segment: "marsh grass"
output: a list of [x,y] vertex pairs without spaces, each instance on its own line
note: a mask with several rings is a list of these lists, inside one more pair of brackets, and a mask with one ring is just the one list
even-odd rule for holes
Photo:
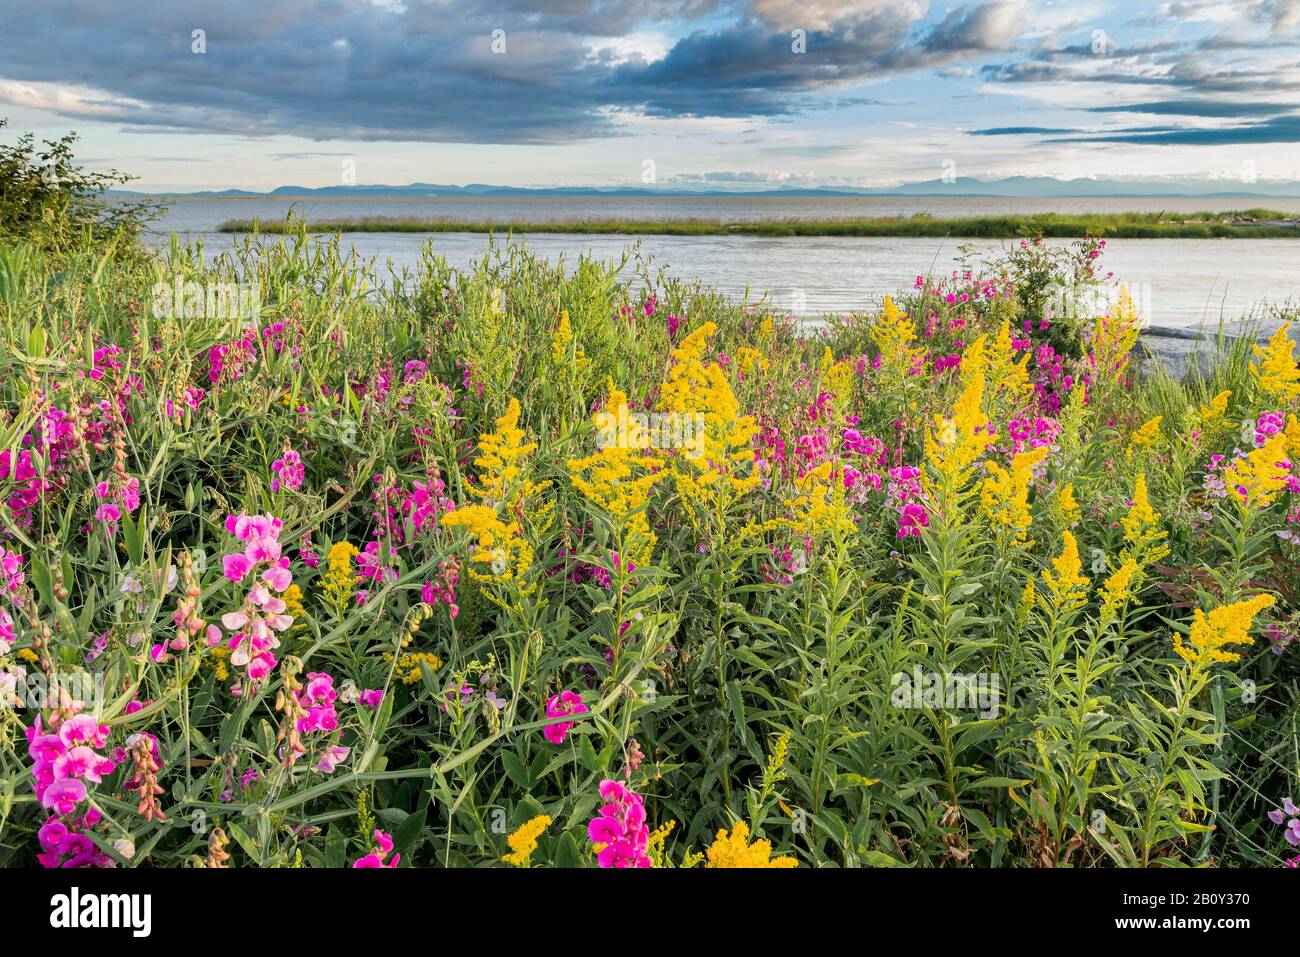
[[[1181,214],[1132,212],[1097,214],[1041,214],[1030,216],[994,216],[939,218],[927,214],[863,219],[760,220],[731,223],[703,219],[645,220],[613,219],[571,219],[480,221],[439,218],[420,219],[376,216],[307,222],[306,229],[318,233],[377,232],[414,233],[536,233],[681,236],[738,235],[761,237],[842,237],[1079,238],[1087,236],[1119,238],[1294,238],[1300,235],[1295,218],[1284,213],[1262,209],[1228,212],[1202,212]],[[295,221],[232,219],[218,225],[219,233],[292,233],[298,228]]]

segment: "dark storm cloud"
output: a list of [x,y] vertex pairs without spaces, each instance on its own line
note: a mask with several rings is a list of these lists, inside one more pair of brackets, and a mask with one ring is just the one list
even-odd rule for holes
[[[219,4],[186,0],[149,6],[50,0],[34,10],[26,0],[0,0],[0,80],[93,90],[98,102],[54,100],[42,88],[7,93],[9,99],[71,117],[116,122],[128,129],[258,135],[289,134],[316,140],[414,140],[495,143],[559,143],[617,134],[619,109],[660,117],[781,117],[805,110],[817,95],[889,73],[940,66],[967,56],[1008,48],[1022,3],[1012,0],[967,5],[924,32],[924,3],[832,2],[820,28],[807,31],[807,53],[793,53],[789,19],[799,20],[801,7],[776,0],[678,0],[650,8],[634,0],[462,0],[454,2],[318,0],[283,5],[243,0]],[[602,50],[600,40],[703,21],[710,25],[683,36],[656,62]],[[206,30],[206,54],[190,52],[193,29]],[[492,53],[492,30],[505,30],[506,53]]]

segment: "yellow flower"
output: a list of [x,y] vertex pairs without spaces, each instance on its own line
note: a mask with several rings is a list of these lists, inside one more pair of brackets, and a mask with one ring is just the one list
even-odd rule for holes
[[551,338],[550,350],[553,362],[560,369],[563,376],[568,377],[575,371],[580,373],[590,366],[590,361],[580,346],[571,351],[570,347],[574,338],[568,311],[563,309],[557,327]]
[[1199,415],[1203,426],[1208,426],[1220,419],[1226,412],[1229,400],[1232,394],[1231,390],[1225,390],[1220,392],[1212,398],[1208,406],[1200,406]]
[[773,743],[764,771],[764,780],[768,785],[777,782],[786,777],[785,765],[788,757],[789,742],[791,734],[788,730],[779,735]]
[[528,442],[525,431],[518,425],[521,409],[517,399],[511,398],[505,413],[497,419],[495,432],[480,435],[479,454],[473,462],[480,470],[478,481],[471,489],[472,494],[493,506],[504,504],[508,493],[514,490],[523,474],[528,458],[537,448],[536,442]]
[[1132,595],[1134,580],[1138,573],[1137,561],[1129,555],[1117,570],[1107,578],[1102,587],[1102,618],[1103,622],[1112,620],[1118,616],[1119,612]]
[[341,613],[352,599],[360,580],[354,568],[354,559],[359,550],[347,541],[340,541],[332,545],[327,554],[327,568],[322,589],[331,605]]
[[210,649],[205,660],[209,662],[214,671],[217,682],[223,682],[229,678],[228,664],[232,649],[224,645],[220,645]]
[[1036,593],[1033,575],[1029,574],[1026,578],[1017,606],[1016,619],[1019,627],[1023,628],[1028,622],[1036,601]]
[[1020,357],[1012,342],[1009,320],[1003,320],[992,348],[988,376],[997,394],[1007,397],[1013,405],[1018,406],[1029,399],[1033,392],[1033,388],[1027,367],[1030,359],[1030,353],[1027,349]]
[[1224,469],[1223,478],[1226,488],[1232,493],[1239,504],[1248,508],[1266,506],[1273,502],[1277,493],[1286,485],[1289,469],[1281,463],[1287,462],[1288,437],[1286,432],[1280,432],[1270,437],[1265,444],[1246,455],[1233,461]]
[[1156,416],[1145,423],[1132,434],[1129,444],[1128,453],[1132,454],[1134,449],[1140,449],[1154,447],[1161,439],[1160,426],[1164,416]]
[[981,336],[966,350],[960,369],[962,390],[954,406],[951,417],[935,417],[936,436],[932,429],[926,433],[926,457],[941,481],[951,481],[958,490],[963,486],[969,470],[982,454],[988,441],[987,432],[988,419],[983,410],[987,366],[986,337]]
[[[443,667],[443,662],[437,655],[426,652],[402,653],[398,658],[394,670],[394,675],[400,679],[403,684],[410,685],[420,681],[422,677],[422,665],[426,665],[435,673]],[[392,653],[384,653],[384,660],[392,661]]]
[[557,364],[565,361],[568,357],[568,345],[573,337],[568,311],[564,310],[561,314],[556,330],[552,337],[551,346],[552,357]]
[[1061,555],[1051,561],[1056,574],[1046,571],[1042,573],[1044,581],[1055,599],[1062,605],[1081,603],[1085,597],[1089,579],[1081,575],[1082,566],[1075,537],[1070,531],[1064,531],[1063,536],[1064,542]]
[[852,387],[854,376],[853,365],[846,359],[835,361],[828,345],[825,350],[821,369],[822,389],[834,397],[830,409],[832,420],[828,424],[828,429],[833,425],[843,425],[851,409]]
[[1121,522],[1129,546],[1124,553],[1130,554],[1142,564],[1147,565],[1157,561],[1169,554],[1169,548],[1164,542],[1167,536],[1160,524],[1161,515],[1151,507],[1144,473],[1138,473],[1132,496],[1132,504]]
[[1015,543],[1024,543],[1031,523],[1031,515],[1028,500],[1029,488],[1032,481],[1034,467],[1047,456],[1048,450],[1045,446],[1015,454],[1012,460],[1010,472],[993,462],[986,463],[990,476],[983,483],[981,499],[984,510],[995,525],[1013,530]]
[[1300,458],[1300,422],[1294,414],[1288,415],[1288,423],[1286,428],[1283,433],[1286,437],[1290,456],[1296,458]]
[[1081,511],[1075,498],[1073,484],[1065,484],[1059,489],[1057,503],[1061,515],[1067,525],[1073,525],[1079,520]]
[[915,326],[911,319],[899,309],[890,297],[886,296],[883,304],[882,311],[875,319],[869,332],[869,336],[880,352],[881,369],[903,375],[911,369],[924,350],[911,346],[916,337]]
[[1127,368],[1131,352],[1138,339],[1139,329],[1137,309],[1126,286],[1122,286],[1119,299],[1111,316],[1097,319],[1090,344],[1093,361],[1095,382],[1118,382]]
[[508,836],[507,840],[512,852],[503,856],[502,860],[517,867],[526,867],[529,863],[532,854],[536,848],[538,838],[552,821],[549,816],[541,815],[530,819]]
[[1288,334],[1290,323],[1284,323],[1270,338],[1266,347],[1254,346],[1255,355],[1262,361],[1258,367],[1253,361],[1250,365],[1251,374],[1264,392],[1271,397],[1284,401],[1300,397],[1300,369],[1293,354],[1295,343],[1290,340]]
[[1184,644],[1181,634],[1174,634],[1174,651],[1193,665],[1207,665],[1214,662],[1229,662],[1239,660],[1240,654],[1222,650],[1228,645],[1253,643],[1248,633],[1256,614],[1276,603],[1273,595],[1262,594],[1249,599],[1218,607],[1207,615],[1199,608],[1195,609],[1188,644]]
[[505,413],[497,419],[495,432],[480,435],[478,456],[473,462],[480,470],[477,482],[469,486],[470,494],[480,499],[482,504],[467,504],[443,516],[441,523],[444,527],[464,527],[473,538],[470,575],[477,580],[501,583],[521,577],[531,566],[534,550],[524,534],[523,519],[536,529],[545,530],[554,516],[555,502],[542,500],[550,482],[534,482],[527,477],[530,457],[537,447],[518,425],[521,410],[517,399],[512,398]]
[[796,495],[786,501],[790,526],[802,535],[812,538],[839,530],[847,534],[856,528],[845,502],[845,493],[842,474],[829,459],[794,480]]
[[652,849],[663,843],[674,829],[676,825],[676,821],[671,819],[664,824],[656,828],[649,836],[647,840],[647,847]]
[[302,591],[297,583],[291,583],[281,596],[285,604],[285,613],[294,619],[290,629],[290,633],[299,633],[305,630],[306,626],[305,616],[306,612],[302,602]]
[[717,330],[716,323],[707,322],[686,336],[672,352],[672,366],[662,387],[657,408],[661,412],[685,417],[700,425],[691,448],[676,451],[669,460],[675,483],[693,527],[699,532],[712,517],[724,513],[735,500],[758,486],[762,478],[752,471],[753,454],[749,443],[759,429],[754,417],[745,414],[720,366],[715,362],[705,363],[702,358],[710,338]]
[[746,376],[768,371],[770,364],[769,359],[757,349],[747,346],[741,346],[736,352],[734,357],[737,370]]
[[587,500],[609,514],[617,533],[621,536],[622,558],[642,567],[650,562],[656,539],[647,516],[648,497],[653,486],[668,474],[662,470],[664,459],[646,453],[653,440],[639,420],[630,413],[626,393],[611,384],[609,399],[604,410],[593,418],[601,434],[601,448],[594,454],[567,462],[572,483]]
[[785,856],[771,859],[772,848],[769,841],[762,839],[748,844],[749,826],[743,821],[737,823],[729,836],[726,829],[720,829],[713,844],[707,849],[707,868],[744,868],[757,869],[798,867],[796,858]]

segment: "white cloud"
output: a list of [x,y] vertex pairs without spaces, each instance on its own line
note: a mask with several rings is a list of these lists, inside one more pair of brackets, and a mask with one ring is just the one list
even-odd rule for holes
[[618,37],[608,38],[590,38],[586,42],[589,52],[589,58],[605,60],[616,65],[639,59],[647,63],[655,62],[664,58],[672,47],[674,41],[665,34],[654,32],[637,32]]

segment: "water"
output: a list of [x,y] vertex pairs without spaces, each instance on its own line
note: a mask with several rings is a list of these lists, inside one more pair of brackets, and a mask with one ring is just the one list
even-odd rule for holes
[[[1253,204],[1246,200],[1014,199],[969,197],[764,199],[737,197],[564,197],[270,199],[260,198],[177,198],[148,241],[156,245],[174,230],[189,240],[201,238],[212,253],[231,249],[236,237],[214,231],[220,223],[233,218],[281,219],[290,209],[310,219],[376,216],[441,217],[478,220],[616,218],[703,218],[731,222],[763,218],[815,218],[931,214],[944,217],[1017,213],[1146,210],[1225,210]],[[532,233],[522,237],[528,247],[544,257],[574,263],[584,252],[616,261],[630,248],[681,279],[698,279],[734,298],[800,316],[874,309],[884,292],[910,287],[918,273],[948,273],[966,247],[978,258],[994,256],[1017,241],[901,237],[897,238],[704,236],[676,237]],[[1102,267],[1129,285],[1148,323],[1187,328],[1300,304],[1300,240],[1109,239]],[[343,239],[362,256],[391,261],[396,270],[417,265],[425,241],[454,267],[466,267],[486,251],[487,234],[349,233]],[[1300,200],[1268,200],[1266,206],[1300,214]]]

